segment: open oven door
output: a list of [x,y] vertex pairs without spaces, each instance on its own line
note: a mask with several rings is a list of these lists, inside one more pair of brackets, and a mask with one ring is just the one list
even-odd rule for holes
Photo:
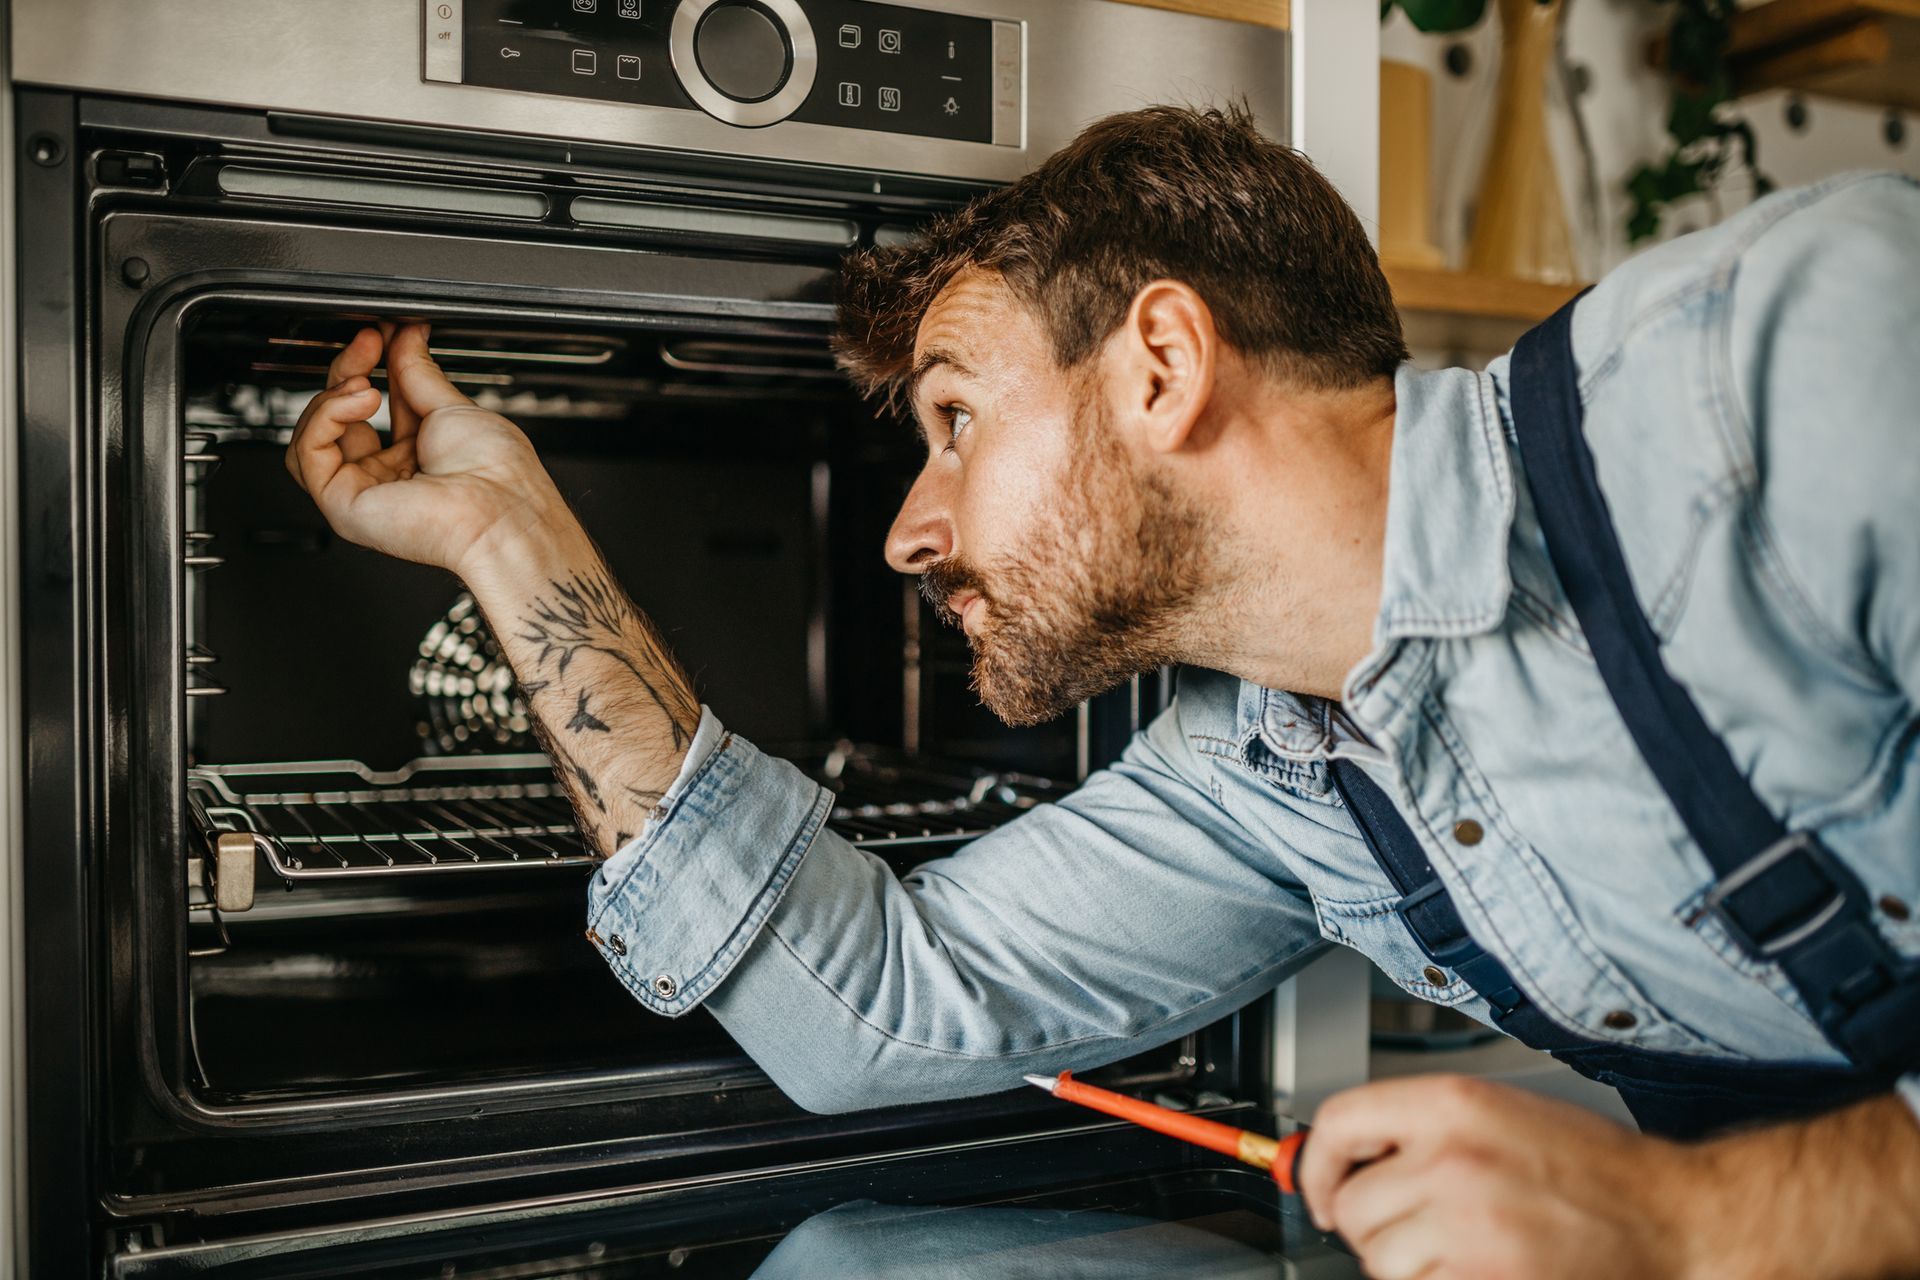
[[[900,1280],[907,1277],[1099,1276],[1106,1280],[1171,1276],[1344,1278],[1362,1275],[1356,1259],[1313,1228],[1297,1198],[1283,1196],[1265,1174],[1130,1126],[1118,1125],[688,1181],[582,1198],[534,1201],[464,1213],[374,1220],[342,1228],[122,1251],[110,1263],[113,1280],[264,1280],[291,1276],[403,1280],[498,1278],[754,1277],[758,1280]],[[1269,1127],[1253,1108],[1227,1106],[1218,1113],[1242,1126]]]

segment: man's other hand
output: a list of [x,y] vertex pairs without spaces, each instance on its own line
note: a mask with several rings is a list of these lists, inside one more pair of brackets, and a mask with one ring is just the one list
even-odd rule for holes
[[[495,543],[526,531],[566,509],[524,433],[507,418],[480,408],[454,387],[429,354],[427,325],[363,328],[330,364],[326,388],[310,401],[296,427],[286,455],[287,468],[342,537],[388,554],[465,574],[462,567]],[[379,396],[369,376],[384,360],[388,374],[391,438],[386,444],[367,420],[378,408]]]
[[1379,1082],[1338,1094],[1320,1107],[1302,1157],[1300,1188],[1317,1226],[1340,1232],[1375,1280],[1555,1280],[1566,1277],[1653,1280],[1690,1274],[1689,1250],[1700,1243],[1684,1222],[1699,1149],[1642,1136],[1587,1111],[1508,1086],[1461,1077],[1431,1076]]

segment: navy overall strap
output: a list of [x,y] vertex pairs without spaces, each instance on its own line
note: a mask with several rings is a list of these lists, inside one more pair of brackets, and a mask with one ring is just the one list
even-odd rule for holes
[[1583,415],[1571,345],[1572,302],[1521,339],[1510,362],[1513,416],[1523,467],[1552,561],[1612,699],[1644,759],[1716,875],[1704,903],[1749,956],[1779,965],[1833,1045],[1864,1068],[1920,1067],[1920,966],[1895,952],[1873,925],[1865,886],[1809,832],[1789,832],[1755,794],[1724,744],[1662,661],[1657,637],[1638,602],[1582,429]]
[[1527,1001],[1502,963],[1475,943],[1448,892],[1434,871],[1422,847],[1389,796],[1351,760],[1333,760],[1329,766],[1336,786],[1375,860],[1402,896],[1394,908],[1427,956],[1443,968],[1451,968],[1488,1002],[1497,1024],[1537,1049],[1557,1047],[1508,1024],[1508,1018]]

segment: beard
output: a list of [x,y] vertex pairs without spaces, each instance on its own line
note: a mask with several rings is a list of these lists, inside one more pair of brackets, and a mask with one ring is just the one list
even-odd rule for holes
[[1207,540],[1205,519],[1160,477],[1136,473],[1096,396],[1096,408],[1075,418],[1073,461],[1059,488],[1060,502],[1038,516],[1030,542],[1017,556],[978,567],[953,555],[923,571],[920,590],[944,624],[957,627],[961,621],[948,603],[958,592],[977,592],[986,606],[976,633],[968,636],[974,659],[970,682],[985,707],[1011,726],[1043,723],[1134,676],[1180,660],[1177,636],[1199,593],[1201,559]]

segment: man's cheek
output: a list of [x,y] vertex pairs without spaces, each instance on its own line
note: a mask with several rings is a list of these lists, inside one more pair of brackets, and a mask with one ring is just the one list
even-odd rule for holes
[[1067,501],[1067,487],[1064,477],[1040,466],[1038,459],[1024,454],[977,457],[969,466],[968,491],[959,513],[961,544],[976,564],[1016,557],[1033,547],[1034,531],[1045,526],[1046,516],[1059,512]]

